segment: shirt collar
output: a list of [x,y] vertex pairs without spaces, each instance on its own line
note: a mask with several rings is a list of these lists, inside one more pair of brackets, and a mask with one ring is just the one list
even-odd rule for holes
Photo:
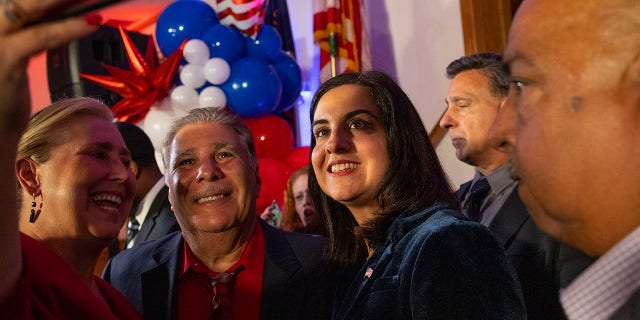
[[[510,173],[512,165],[508,162],[495,170],[490,174],[486,176],[488,182],[491,188],[491,193],[498,194],[511,185],[515,180],[511,178]],[[474,185],[480,178],[486,177],[478,171],[477,170],[473,180]]]
[[633,295],[640,287],[640,275],[637,270],[640,263],[640,227],[637,228],[616,244],[587,268],[565,289],[560,291],[560,300],[569,319],[609,319],[622,306],[631,299]]
[[150,209],[153,202],[160,191],[165,185],[164,175],[162,176],[147,193],[140,202],[136,208],[135,217],[141,225],[143,223]]
[[[233,272],[240,266],[244,266],[245,269],[252,270],[257,273],[262,274],[262,268],[264,257],[265,248],[264,231],[260,223],[256,221],[252,235],[239,260],[225,272]],[[189,269],[199,273],[216,273],[212,271],[197,258],[190,248],[186,240],[183,240],[184,251],[183,258],[183,267],[180,276],[184,275]]]

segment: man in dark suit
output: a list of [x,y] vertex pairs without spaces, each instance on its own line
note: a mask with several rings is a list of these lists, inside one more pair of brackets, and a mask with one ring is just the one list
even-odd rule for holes
[[519,277],[523,291],[529,319],[565,319],[558,297],[559,289],[567,285],[578,274],[591,263],[591,259],[577,250],[562,245],[540,230],[532,220],[516,192],[517,182],[510,177],[511,166],[508,155],[495,148],[490,141],[489,133],[496,115],[509,90],[509,77],[503,67],[500,54],[482,53],[463,57],[451,62],[447,68],[447,75],[451,82],[446,100],[448,107],[440,122],[441,127],[448,129],[458,159],[477,168],[475,177],[470,181],[462,185],[457,194],[461,202],[462,211],[471,219],[479,222],[488,227],[492,233],[503,245]]
[[508,97],[499,113],[493,129],[494,144],[512,156],[513,176],[519,180],[518,192],[537,225],[552,236],[598,259],[561,292],[560,299],[569,319],[640,319],[640,198],[638,190],[640,183],[640,149],[637,145],[640,127],[640,2],[636,0],[535,1],[525,0],[518,9],[511,28],[504,59],[513,82]]
[[168,198],[168,188],[165,183],[163,175],[158,166],[155,156],[155,150],[151,141],[144,131],[136,125],[124,122],[120,122],[116,124],[131,154],[132,160],[130,166],[136,177],[137,188],[130,220],[127,227],[127,236],[125,247],[130,248],[145,241],[157,239],[175,231],[179,230],[179,226],[171,209],[171,205]]
[[146,319],[200,319],[227,315],[237,319],[326,319],[330,317],[333,285],[322,273],[321,258],[325,239],[317,236],[288,233],[269,226],[257,217],[255,201],[261,186],[256,153],[251,134],[238,116],[222,108],[193,109],[187,116],[175,121],[167,134],[163,157],[170,200],[181,230],[158,240],[144,243],[119,254],[108,263],[103,274],[104,278],[128,297]]

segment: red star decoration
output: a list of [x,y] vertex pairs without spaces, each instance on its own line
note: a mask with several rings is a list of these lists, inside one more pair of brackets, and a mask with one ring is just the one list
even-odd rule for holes
[[126,70],[102,63],[103,66],[112,76],[80,74],[80,76],[97,84],[123,97],[118,103],[111,107],[113,114],[122,122],[136,123],[144,119],[150,108],[155,102],[167,96],[173,84],[182,56],[182,52],[187,40],[161,64],[157,65],[155,44],[150,37],[144,59],[122,27],[119,28],[131,70]]

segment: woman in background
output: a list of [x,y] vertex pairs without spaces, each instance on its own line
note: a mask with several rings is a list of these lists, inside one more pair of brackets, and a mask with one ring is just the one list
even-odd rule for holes
[[305,166],[298,169],[291,174],[288,180],[284,195],[284,204],[283,221],[281,227],[283,230],[313,234],[325,235],[324,223],[318,211],[317,211],[309,194],[308,185],[308,176],[309,166]]
[[329,242],[326,259],[336,273],[349,276],[343,289],[336,294],[333,319],[526,319],[526,314],[518,282],[501,246],[482,225],[465,220],[455,209],[458,205],[417,111],[407,96],[393,80],[383,73],[373,72],[341,74],[323,83],[312,100],[311,119],[312,125],[310,191],[314,202],[327,223]]
[[273,212],[280,209],[275,200],[266,208],[260,216],[265,221],[286,231],[311,234],[326,235],[324,224],[310,197],[308,189],[308,174],[309,166],[305,166],[298,169],[291,174],[287,182],[284,193],[284,211],[282,214],[282,221],[278,221],[278,216]]

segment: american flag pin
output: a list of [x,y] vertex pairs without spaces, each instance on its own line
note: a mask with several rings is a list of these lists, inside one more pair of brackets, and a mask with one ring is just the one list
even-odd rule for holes
[[370,278],[373,272],[373,269],[370,267],[368,267],[364,275],[366,279],[367,278]]

